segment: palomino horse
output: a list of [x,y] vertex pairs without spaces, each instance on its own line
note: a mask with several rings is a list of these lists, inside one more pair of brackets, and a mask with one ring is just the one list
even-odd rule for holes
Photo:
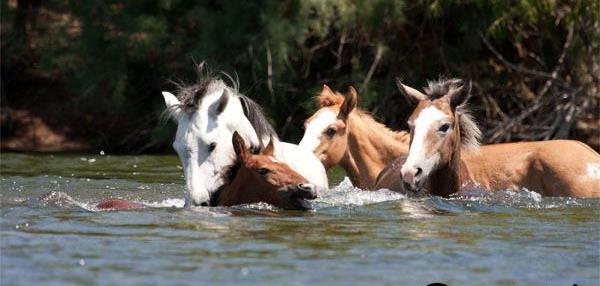
[[408,96],[420,100],[418,105],[408,120],[411,131],[411,140],[409,154],[400,170],[405,188],[413,190],[424,189],[435,195],[447,196],[467,187],[482,188],[489,191],[525,188],[545,196],[600,197],[600,155],[585,144],[577,141],[562,140],[500,144],[478,147],[480,132],[468,112],[466,104],[470,96],[470,84],[462,85],[460,80],[442,80],[434,82],[430,82],[425,95],[415,89],[400,84]]
[[[237,157],[236,162],[225,175],[225,184],[211,197],[210,206],[232,206],[236,205],[263,202],[285,209],[296,210],[305,210],[311,208],[307,201],[317,198],[316,188],[303,177],[283,162],[278,160],[274,157],[274,146],[272,140],[260,154],[254,154],[247,148],[243,138],[235,131],[231,140]],[[118,199],[111,199],[99,203],[96,208],[102,210],[128,210],[145,208],[144,204]]]
[[343,167],[355,186],[365,189],[374,189],[377,176],[386,165],[395,158],[408,153],[409,134],[403,131],[394,132],[375,120],[371,115],[357,108],[358,97],[356,90],[350,86],[346,98],[337,92],[333,92],[326,84],[320,94],[317,98],[319,109],[315,114],[305,121],[305,133],[299,145],[312,151],[321,161],[327,169],[339,164]]
[[276,134],[263,114],[259,106],[249,98],[239,93],[236,84],[231,87],[227,86],[220,78],[209,75],[200,64],[198,68],[198,80],[196,84],[189,86],[182,86],[177,97],[168,92],[162,92],[168,112],[178,125],[175,139],[173,145],[182,162],[185,180],[185,205],[208,205],[214,193],[225,183],[222,174],[234,163],[235,155],[230,139],[233,133],[237,131],[253,149],[261,150],[273,138],[275,158],[286,163],[319,189],[325,189],[329,187],[325,170],[319,160],[310,152],[296,145],[279,141]]

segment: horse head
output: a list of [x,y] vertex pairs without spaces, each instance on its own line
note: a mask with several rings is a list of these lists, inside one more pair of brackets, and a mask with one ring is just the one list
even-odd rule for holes
[[266,118],[258,116],[259,125],[261,133],[256,130],[248,116],[256,115],[251,112],[258,107],[254,102],[238,93],[236,86],[231,87],[218,77],[207,75],[201,64],[198,68],[199,76],[197,83],[189,86],[181,86],[177,97],[169,92],[162,92],[168,113],[177,124],[177,130],[173,146],[182,162],[185,180],[185,205],[208,205],[211,197],[225,182],[222,175],[235,161],[235,154],[230,139],[236,130],[252,147],[260,149],[263,145],[264,139],[273,132],[269,125],[265,125]]
[[405,188],[415,190],[423,188],[431,174],[442,166],[447,166],[454,160],[460,157],[460,150],[477,148],[479,144],[480,131],[466,109],[466,104],[470,96],[470,83],[463,84],[462,80],[454,79],[446,80],[442,79],[438,81],[430,82],[424,94],[399,82],[398,86],[401,92],[410,99],[416,99],[419,103],[407,121],[410,128],[411,139],[408,157],[401,169],[402,177],[405,184]]
[[323,85],[323,89],[317,99],[319,103],[319,109],[315,114],[305,121],[305,133],[299,145],[312,151],[321,161],[327,169],[339,164],[348,148],[347,144],[348,130],[347,126],[349,117],[354,114],[357,104],[357,92],[353,87],[349,87],[346,97],[337,92],[332,91],[327,85]]
[[316,188],[305,178],[295,171],[285,163],[275,158],[273,141],[270,141],[266,148],[259,154],[254,154],[248,150],[243,138],[235,131],[232,138],[232,143],[237,157],[238,165],[231,181],[220,192],[214,205],[233,205],[246,203],[265,202],[281,208],[303,210],[310,207],[306,201],[317,198]]

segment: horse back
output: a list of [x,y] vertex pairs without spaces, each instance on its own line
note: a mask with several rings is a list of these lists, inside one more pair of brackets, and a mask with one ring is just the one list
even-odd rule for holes
[[275,157],[289,165],[293,169],[308,180],[312,184],[316,185],[320,190],[328,190],[328,180],[326,171],[320,160],[311,152],[295,144],[279,141],[275,148]]
[[546,178],[550,184],[554,183],[554,186],[549,186],[549,188],[554,190],[558,195],[565,195],[575,197],[600,197],[600,155],[590,147],[582,142],[573,140],[551,140],[540,146],[538,153],[541,167],[544,168]]
[[482,146],[478,152],[466,152],[462,157],[468,166],[470,179],[490,189],[517,189],[523,187],[547,196],[596,197],[600,196],[600,155],[582,142],[571,140],[551,140],[545,141],[506,143]]

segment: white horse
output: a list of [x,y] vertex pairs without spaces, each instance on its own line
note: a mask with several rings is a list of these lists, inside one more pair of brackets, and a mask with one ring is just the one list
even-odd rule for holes
[[260,107],[249,98],[239,93],[237,85],[227,86],[220,78],[206,74],[199,65],[199,80],[195,85],[181,87],[177,97],[169,92],[162,92],[168,112],[178,125],[173,146],[182,162],[185,180],[185,206],[198,205],[209,205],[211,196],[225,184],[230,167],[235,164],[235,154],[231,141],[232,135],[236,130],[256,152],[267,146],[270,139],[273,138],[275,150],[275,159],[283,161],[314,185],[318,191],[326,190],[328,186],[327,174],[322,164],[313,153],[294,144],[279,141],[277,135],[263,114]]

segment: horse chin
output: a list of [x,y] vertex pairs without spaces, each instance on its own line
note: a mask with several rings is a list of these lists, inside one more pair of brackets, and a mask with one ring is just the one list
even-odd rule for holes
[[317,196],[307,195],[297,191],[299,190],[295,187],[288,187],[284,192],[284,196],[290,206],[285,209],[296,210],[307,210],[312,209],[312,205],[310,204],[309,200],[314,200]]
[[408,194],[417,195],[422,195],[426,193],[426,191],[424,187],[424,183],[420,182],[418,182],[415,184],[410,184],[404,181],[402,181],[404,191]]
[[224,185],[221,186],[214,191],[209,191],[208,194],[208,198],[209,199],[203,200],[186,199],[185,207],[204,207],[215,206],[218,201],[220,194],[221,191],[224,187]]
[[306,199],[297,197],[290,197],[289,201],[291,206],[293,210],[307,210],[312,209],[312,205]]

